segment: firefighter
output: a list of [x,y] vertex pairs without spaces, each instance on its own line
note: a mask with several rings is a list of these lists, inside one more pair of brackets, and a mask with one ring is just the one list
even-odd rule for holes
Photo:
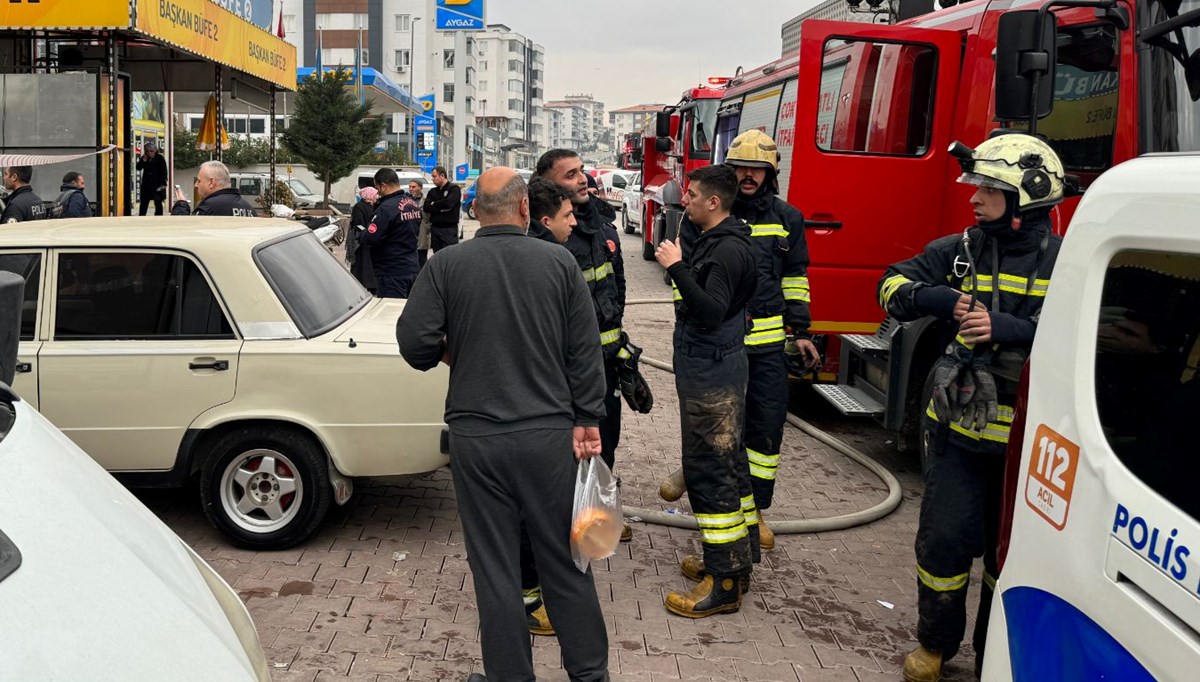
[[924,417],[932,434],[915,547],[918,579],[918,647],[905,659],[904,678],[910,682],[932,682],[940,679],[942,663],[955,655],[965,634],[967,585],[974,557],[984,556],[983,584],[973,640],[977,672],[982,666],[988,618],[997,568],[995,550],[1003,467],[1019,373],[1029,352],[1061,240],[1051,229],[1050,210],[1064,198],[1065,177],[1061,161],[1045,141],[1023,134],[1002,134],[986,140],[975,151],[958,142],[950,149],[964,170],[958,182],[978,187],[970,200],[977,223],[958,235],[945,236],[928,244],[921,255],[890,266],[879,283],[879,301],[888,314],[904,322],[931,315],[947,323],[947,344],[928,375],[925,390],[931,397]]
[[654,252],[680,293],[675,310],[673,362],[680,405],[683,473],[691,505],[702,535],[705,575],[689,593],[669,592],[664,605],[669,612],[694,619],[738,611],[753,566],[750,530],[741,492],[748,487],[742,424],[746,393],[748,365],[743,339],[747,326],[746,306],[757,286],[749,226],[729,214],[738,189],[734,170],[718,164],[689,172],[690,185],[683,200],[687,220],[700,231],[684,263],[680,242],[663,241]]
[[[758,544],[763,549],[774,549],[775,539],[761,512],[771,506],[788,404],[788,371],[785,347],[788,342],[785,327],[790,329],[799,355],[806,368],[816,367],[821,358],[809,335],[811,317],[809,312],[810,294],[807,270],[809,260],[802,213],[777,196],[779,155],[775,142],[760,130],[749,130],[734,139],[724,162],[737,173],[739,192],[731,213],[750,224],[758,275],[756,292],[747,309],[754,325],[744,339],[749,360],[749,384],[746,398],[745,439],[754,499],[746,501],[746,512],[758,511]],[[664,497],[676,499],[684,492],[669,480],[663,485]],[[684,573],[698,581],[702,567],[684,565]],[[697,235],[685,224],[681,230],[686,245]]]

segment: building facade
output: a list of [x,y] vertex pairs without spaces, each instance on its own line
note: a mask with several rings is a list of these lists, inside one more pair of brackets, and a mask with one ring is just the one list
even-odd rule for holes
[[666,105],[660,104],[644,104],[619,109],[609,112],[609,122],[613,130],[614,139],[619,143],[626,134],[637,132],[643,132],[648,129],[652,130],[655,122],[656,114],[664,110]]

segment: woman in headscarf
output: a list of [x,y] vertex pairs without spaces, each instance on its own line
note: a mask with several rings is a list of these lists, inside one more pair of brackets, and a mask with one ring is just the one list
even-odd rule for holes
[[360,231],[366,230],[373,220],[375,208],[379,195],[374,187],[361,188],[359,193],[360,199],[352,208],[349,234],[347,238],[346,248],[347,260],[350,265],[352,275],[373,294],[376,288],[376,281],[371,262],[370,247],[362,242],[359,238]]

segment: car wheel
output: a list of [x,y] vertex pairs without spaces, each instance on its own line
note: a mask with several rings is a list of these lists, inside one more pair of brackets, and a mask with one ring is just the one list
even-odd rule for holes
[[289,548],[314,535],[333,500],[325,453],[310,437],[282,427],[251,427],[234,431],[219,438],[210,449],[201,477],[202,505],[211,523],[238,544],[250,548],[266,550]]
[[473,203],[467,207],[467,214],[468,218],[472,220],[476,220],[476,216],[474,211],[474,207]]
[[629,210],[627,206],[622,206],[622,227],[625,234],[636,234],[636,229],[630,222],[628,218]]

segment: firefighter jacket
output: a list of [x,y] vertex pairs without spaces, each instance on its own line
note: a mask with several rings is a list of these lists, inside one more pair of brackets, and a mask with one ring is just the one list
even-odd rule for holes
[[[961,444],[979,451],[1003,453],[1008,440],[1013,414],[1013,403],[1020,371],[1030,350],[1062,238],[1052,233],[1047,215],[1026,218],[1020,230],[971,228],[968,233],[977,275],[971,276],[962,235],[951,235],[932,241],[919,255],[889,267],[878,284],[879,302],[888,314],[903,322],[930,316],[952,322],[954,307],[961,293],[975,294],[991,313],[992,341],[985,347],[974,347],[957,334],[945,340],[949,350],[957,356],[986,362],[997,383],[999,398],[999,418],[981,430],[973,430],[956,423],[949,424],[949,437]],[[930,405],[926,409],[927,418],[938,421]]]
[[31,186],[25,185],[12,191],[6,200],[3,213],[0,217],[0,223],[6,224],[11,223],[45,219],[49,217],[42,200],[33,192]]
[[722,223],[703,233],[693,224],[692,228],[698,235],[692,244],[688,257],[668,269],[678,293],[675,303],[676,321],[676,341],[691,346],[738,344],[740,333],[727,340],[714,330],[722,330],[732,322],[741,330],[748,326],[746,307],[756,291],[755,262],[749,228],[744,222],[728,216]]
[[620,258],[619,243],[610,239],[609,235],[615,236],[615,228],[607,222],[595,204],[598,200],[593,198],[589,203],[576,208],[575,213],[577,224],[564,244],[578,263],[590,291],[598,322],[603,352],[606,361],[615,357],[620,346],[625,298],[625,284],[623,266]]
[[[801,213],[769,190],[764,190],[752,197],[738,195],[731,214],[749,224],[758,280],[754,296],[746,307],[753,324],[745,339],[747,353],[760,353],[781,350],[786,340],[785,326],[790,327],[796,338],[808,338],[811,324],[809,281],[807,275],[809,256],[804,233],[804,220]],[[697,228],[684,218],[680,231],[685,259],[698,234]]]
[[359,235],[360,242],[370,249],[375,276],[396,277],[415,277],[420,269],[417,253],[417,242],[421,218],[421,209],[405,191],[398,191],[379,198],[372,221],[364,232]]

